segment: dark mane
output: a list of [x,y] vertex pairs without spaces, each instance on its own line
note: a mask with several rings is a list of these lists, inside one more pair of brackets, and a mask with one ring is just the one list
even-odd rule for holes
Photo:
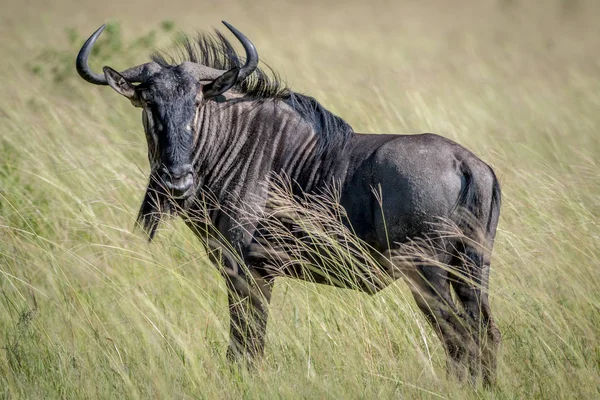
[[[242,67],[245,61],[236,51],[229,40],[218,30],[213,34],[202,32],[198,33],[195,41],[184,35],[177,41],[176,50],[173,56],[163,52],[156,52],[150,55],[152,60],[162,66],[177,65],[184,61],[188,61],[204,65],[211,68],[223,70],[228,70],[235,67]],[[247,95],[258,99],[277,98],[283,98],[289,94],[289,89],[274,70],[267,66],[268,74],[258,67],[247,79],[237,85],[236,90]]]
[[[341,118],[330,112],[312,97],[291,91],[274,70],[267,65],[268,73],[258,67],[247,79],[237,85],[235,89],[241,93],[258,100],[279,99],[283,101],[299,114],[302,118],[311,124],[316,133],[321,139],[318,151],[322,151],[336,145],[344,145],[353,133],[352,127]],[[151,55],[151,60],[162,66],[177,65],[184,61],[188,61],[204,65],[214,69],[226,70],[243,65],[245,60],[236,51],[229,40],[220,32],[216,30],[214,34],[199,32],[195,40],[191,40],[188,36],[184,36],[178,42],[176,51],[173,56],[163,52],[156,52]]]
[[285,103],[297,112],[303,119],[311,124],[315,132],[320,139],[320,144],[317,150],[320,152],[330,148],[339,146],[343,147],[347,142],[353,133],[352,127],[341,118],[329,111],[318,102],[315,98],[294,92],[290,91],[289,95],[284,99]]

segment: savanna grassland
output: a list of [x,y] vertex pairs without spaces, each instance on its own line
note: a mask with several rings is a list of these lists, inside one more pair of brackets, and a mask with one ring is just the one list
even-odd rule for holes
[[[600,398],[600,56],[599,1],[427,1],[230,2],[171,0],[151,5],[138,0],[73,1],[3,0],[0,20],[0,398],[12,398]],[[497,385],[490,390],[465,386],[446,378],[444,351],[401,281],[375,296],[283,279],[276,281],[264,359],[253,373],[229,367],[225,357],[228,335],[227,301],[224,282],[208,260],[205,249],[178,220],[163,224],[153,245],[132,228],[149,170],[139,111],[108,88],[89,85],[77,77],[73,63],[79,46],[101,23],[110,22],[91,64],[97,70],[106,63],[119,70],[144,61],[153,48],[168,49],[180,33],[219,27],[222,18],[234,24],[254,42],[263,60],[276,69],[292,89],[312,95],[360,132],[436,132],[461,143],[494,167],[503,188],[502,211],[492,264],[490,299],[502,334]]]

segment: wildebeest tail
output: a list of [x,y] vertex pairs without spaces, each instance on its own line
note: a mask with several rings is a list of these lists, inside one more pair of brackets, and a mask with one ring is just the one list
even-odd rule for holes
[[486,237],[490,240],[494,239],[499,218],[501,205],[501,191],[499,182],[492,168],[490,166],[489,169],[493,177],[492,194],[490,211],[488,220],[486,228]]
[[462,176],[463,182],[457,203],[456,202],[455,212],[458,218],[454,220],[465,236],[484,245],[489,245],[488,241],[494,238],[499,216],[501,201],[501,192],[499,183],[495,174],[492,169],[488,166],[485,172],[491,174],[491,187],[489,187],[489,176],[474,176],[473,169],[465,164],[462,169]]
[[[459,227],[461,238],[456,242],[455,255],[458,259],[454,264],[460,266],[457,272],[469,278],[465,280],[468,286],[474,285],[487,290],[489,275],[490,256],[500,212],[501,198],[501,192],[499,183],[492,169],[488,166],[484,169],[476,169],[482,171],[482,175],[473,176],[473,169],[463,166],[463,183],[457,204],[456,211],[458,217],[455,221]],[[461,288],[460,283],[458,291],[460,297]]]

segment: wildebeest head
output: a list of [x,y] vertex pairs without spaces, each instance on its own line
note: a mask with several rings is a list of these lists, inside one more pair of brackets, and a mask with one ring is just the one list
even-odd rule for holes
[[246,52],[246,63],[242,68],[234,67],[226,71],[214,69],[203,65],[187,61],[175,66],[167,66],[152,62],[133,67],[120,73],[107,66],[103,68],[104,75],[96,74],[88,67],[88,57],[95,42],[104,29],[105,25],[99,28],[84,44],[79,53],[76,64],[78,72],[82,78],[91,83],[99,85],[108,85],[117,92],[130,100],[133,105],[143,109],[143,122],[148,144],[148,154],[152,170],[152,176],[160,180],[160,184],[174,199],[186,199],[194,193],[194,172],[192,164],[194,143],[197,138],[197,125],[195,119],[204,102],[222,94],[246,78],[256,69],[258,62],[258,55],[253,45],[246,36],[228,23],[223,21],[242,44]]

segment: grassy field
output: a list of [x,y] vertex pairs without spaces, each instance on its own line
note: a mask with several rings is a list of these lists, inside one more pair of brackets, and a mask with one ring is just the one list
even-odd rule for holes
[[[203,2],[174,0],[148,7],[143,1],[55,2],[4,0],[0,20],[0,305],[0,398],[591,398],[600,398],[600,26],[598,1],[459,1],[333,2]],[[164,224],[152,246],[132,227],[149,171],[139,111],[109,89],[86,84],[76,76],[73,61],[82,40],[102,23],[112,21],[107,41],[92,66],[98,68],[105,62],[118,69],[146,61],[151,48],[167,48],[180,30],[190,32],[219,26],[221,18],[229,21],[252,38],[263,60],[276,69],[294,90],[311,94],[361,132],[436,132],[463,144],[495,168],[503,189],[503,206],[492,266],[491,301],[502,335],[497,386],[491,390],[462,386],[446,376],[443,348],[418,311],[402,281],[374,297],[286,279],[277,281],[271,309],[265,358],[254,373],[232,369],[224,358],[228,337],[227,301],[224,283],[207,258],[205,250],[178,220]]]

